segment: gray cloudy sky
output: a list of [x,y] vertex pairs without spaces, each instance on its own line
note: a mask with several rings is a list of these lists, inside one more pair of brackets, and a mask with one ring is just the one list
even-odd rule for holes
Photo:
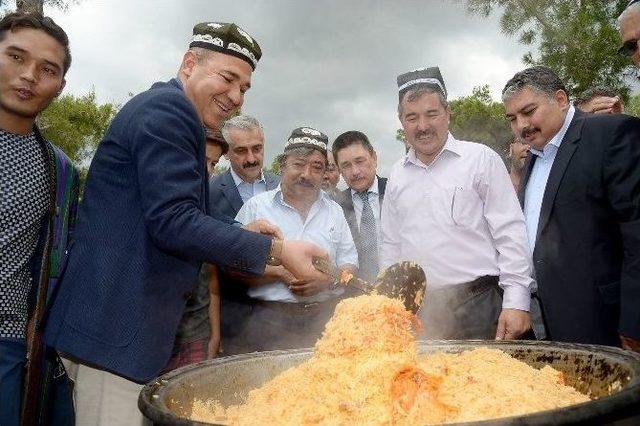
[[66,92],[81,96],[94,88],[100,101],[124,103],[130,94],[143,91],[156,81],[169,79],[174,75],[189,41],[193,25],[204,20],[235,22],[256,38],[262,47],[263,56],[253,77],[252,89],[247,94],[242,111],[258,118],[266,128],[266,165],[283,149],[285,139],[293,128],[303,125],[315,127],[327,133],[331,140],[344,131],[356,129],[367,133],[378,153],[380,174],[386,175],[390,167],[404,152],[394,137],[399,124],[396,114],[397,98],[395,79],[399,73],[421,67],[437,65],[441,68],[451,98],[469,94],[474,86],[489,84],[496,100],[504,83],[522,67],[521,58],[525,49],[499,32],[497,16],[487,19],[466,15],[462,5],[452,0],[398,0],[394,1],[334,0],[256,0],[252,1],[182,0],[117,0],[101,1],[83,0],[65,12],[47,8],[45,12],[54,18],[70,35],[73,63],[68,75]]

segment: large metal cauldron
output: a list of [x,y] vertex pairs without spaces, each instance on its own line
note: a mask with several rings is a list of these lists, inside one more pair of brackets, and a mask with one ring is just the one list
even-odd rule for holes
[[[583,423],[606,424],[625,419],[624,425],[640,425],[640,415],[640,356],[615,348],[600,346],[527,341],[431,341],[418,343],[420,352],[427,353],[436,351],[459,352],[484,346],[500,349],[536,368],[549,364],[565,374],[567,383],[597,399],[592,401],[564,408],[522,416],[482,422],[464,423],[468,425],[553,425]],[[225,406],[242,402],[249,391],[260,386],[282,371],[299,364],[311,356],[311,349],[255,353],[216,359],[185,367],[169,373],[146,385],[140,395],[138,405],[145,416],[156,424],[167,425],[203,425],[188,419],[194,398],[205,399],[210,398],[217,399]]]

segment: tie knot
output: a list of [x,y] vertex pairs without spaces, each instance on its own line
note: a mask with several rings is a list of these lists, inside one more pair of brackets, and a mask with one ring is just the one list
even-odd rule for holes
[[362,191],[357,193],[360,198],[361,198],[363,202],[368,202],[368,191]]

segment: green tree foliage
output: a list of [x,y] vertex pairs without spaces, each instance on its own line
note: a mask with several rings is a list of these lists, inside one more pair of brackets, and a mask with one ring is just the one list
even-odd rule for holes
[[[451,120],[449,128],[451,132],[457,139],[477,142],[486,144],[504,157],[508,150],[509,144],[513,137],[509,126],[505,118],[505,113],[503,104],[492,99],[488,85],[474,88],[471,95],[458,98],[449,102],[451,110]],[[403,129],[398,129],[396,133],[396,140],[405,143],[406,139]]]
[[640,117],[640,94],[637,94],[639,95],[632,96],[629,101],[625,106],[625,113],[631,115],[638,117]]
[[30,13],[34,13],[32,12],[43,14],[43,9],[45,4],[49,6],[55,7],[63,10],[67,10],[70,4],[75,4],[79,3],[79,0],[16,0],[16,11],[21,12]]
[[507,151],[510,142],[513,137],[509,125],[505,118],[505,112],[503,104],[492,99],[488,85],[474,88],[471,95],[458,98],[450,101],[451,115],[450,132],[458,139],[484,143],[502,155]]
[[216,167],[215,167],[212,175],[215,176],[216,176],[225,172],[228,170],[229,170],[229,166],[223,165],[216,165]]
[[110,103],[100,104],[96,102],[95,92],[93,91],[79,98],[69,94],[60,97],[53,101],[49,106],[38,118],[38,123],[45,137],[61,148],[79,168],[86,168],[104,134],[117,111],[118,107]]
[[599,84],[619,88],[627,100],[629,90],[622,77],[633,72],[628,59],[620,56],[616,51],[620,44],[616,20],[627,4],[627,0],[466,0],[467,11],[487,17],[494,12],[502,13],[500,21],[501,30],[508,36],[517,37],[520,43],[532,48],[522,59],[526,65],[542,64],[554,69],[563,80],[572,94],[579,93],[594,85]]
[[270,173],[276,175],[280,175],[281,173],[280,160],[280,155],[276,156],[269,167],[264,169],[266,171]]

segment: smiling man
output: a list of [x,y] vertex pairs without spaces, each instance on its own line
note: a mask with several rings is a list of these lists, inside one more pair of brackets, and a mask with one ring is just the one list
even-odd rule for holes
[[[236,219],[244,224],[263,219],[280,226],[285,239],[299,239],[315,243],[327,251],[330,259],[339,270],[354,272],[358,262],[357,252],[352,237],[341,208],[321,188],[327,164],[327,136],[318,130],[308,127],[301,127],[293,130],[279,159],[282,172],[282,179],[280,187],[253,197],[241,208]],[[246,352],[307,347],[313,346],[331,315],[340,296],[344,289],[334,286],[333,280],[327,276],[316,280],[300,280],[295,278],[287,268],[280,266],[269,266],[262,277],[247,281],[250,286],[249,295],[254,302],[254,307],[242,331]]]
[[513,134],[530,146],[520,190],[525,216],[529,245],[533,255],[535,273],[549,340],[621,346],[639,351],[640,345],[640,219],[640,120],[620,114],[587,114],[575,109],[569,102],[567,91],[563,83],[551,69],[539,66],[520,71],[504,86],[502,97]]
[[439,68],[434,67],[405,73],[398,77],[399,97],[398,115],[410,146],[407,156],[393,166],[386,189],[382,212],[382,227],[381,266],[386,267],[398,261],[415,260],[425,271],[428,285],[424,305],[419,313],[424,324],[426,336],[430,338],[481,339],[511,339],[519,337],[530,328],[530,288],[532,284],[530,264],[523,216],[505,166],[498,154],[485,145],[457,140],[449,133],[450,110],[446,98],[447,93]]
[[257,42],[235,24],[207,22],[195,25],[192,40],[179,68],[178,78],[154,84],[150,89],[132,98],[117,114],[99,146],[89,170],[74,243],[46,329],[46,340],[75,363],[77,424],[136,425],[143,421],[137,406],[137,397],[143,383],[153,379],[167,363],[185,303],[194,289],[202,261],[254,275],[262,274],[267,263],[282,263],[299,279],[313,279],[323,277],[311,266],[312,255],[327,256],[323,250],[307,242],[276,239],[262,233],[281,236],[278,228],[265,222],[247,224],[248,231],[208,216],[204,127],[217,130],[243,103],[245,93],[250,87],[252,73],[261,55]]

